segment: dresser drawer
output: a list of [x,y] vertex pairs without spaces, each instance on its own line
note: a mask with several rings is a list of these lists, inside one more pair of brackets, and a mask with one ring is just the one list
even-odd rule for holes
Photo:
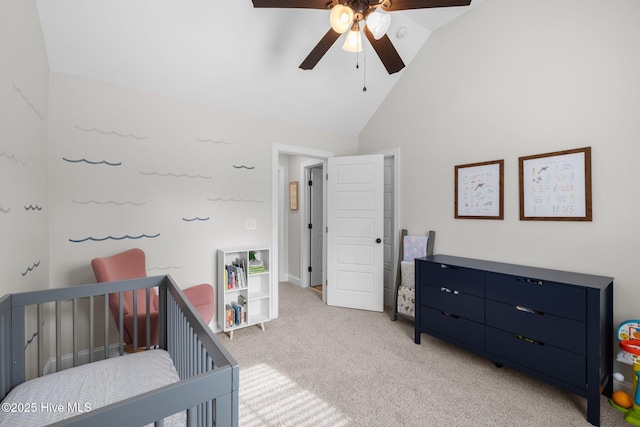
[[446,287],[439,287],[421,284],[420,287],[420,304],[430,307],[437,310],[446,312],[478,322],[484,323],[485,319],[485,303],[484,299],[477,296],[465,294],[458,291],[454,291]]
[[533,313],[524,307],[501,303],[494,301],[486,300],[486,324],[490,326],[530,338],[537,341],[584,355],[586,354],[586,323],[549,314]]
[[485,331],[486,335],[486,351],[528,368],[578,387],[582,389],[586,388],[586,360],[585,356],[551,346],[547,344],[543,345],[520,338],[514,334],[502,331],[488,326]]
[[477,270],[430,262],[422,262],[418,261],[417,267],[418,280],[422,283],[426,283],[434,286],[443,287],[468,294],[484,297],[484,280],[485,272]]
[[484,348],[484,333],[485,329],[484,325],[450,314],[427,307],[421,306],[420,326],[425,329],[444,335],[459,342],[470,345],[479,349]]
[[544,313],[549,313],[564,317],[581,321],[586,321],[586,289],[553,282],[540,281],[531,278],[493,273],[487,272],[486,277],[486,298],[492,300],[525,307]]

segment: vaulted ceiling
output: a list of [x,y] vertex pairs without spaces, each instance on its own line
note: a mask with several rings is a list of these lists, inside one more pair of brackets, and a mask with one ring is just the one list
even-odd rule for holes
[[[37,0],[50,68],[53,71],[202,104],[228,109],[357,136],[404,71],[389,75],[368,42],[364,41],[364,51],[359,54],[344,52],[340,39],[312,70],[300,70],[298,66],[329,28],[329,11],[307,9],[255,9],[250,0]],[[413,10],[392,13],[392,24],[387,34],[407,66],[433,31],[485,0],[473,0],[471,6]]]

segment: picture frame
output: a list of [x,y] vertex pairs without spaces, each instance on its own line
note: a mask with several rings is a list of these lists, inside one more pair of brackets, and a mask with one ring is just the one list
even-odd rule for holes
[[504,159],[484,162],[460,165],[455,165],[455,202],[454,215],[456,219],[485,219],[504,220]]
[[290,210],[298,210],[298,183],[299,182],[295,181],[289,183],[289,206]]
[[520,220],[563,221],[592,221],[591,147],[581,148],[520,157],[519,164]]

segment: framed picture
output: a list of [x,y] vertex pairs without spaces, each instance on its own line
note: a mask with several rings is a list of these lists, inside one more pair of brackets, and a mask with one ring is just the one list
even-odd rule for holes
[[298,210],[298,182],[296,181],[294,182],[290,182],[289,185],[289,204],[290,210]]
[[485,162],[455,166],[455,218],[466,219],[493,219],[502,220],[504,216],[503,204],[504,170],[504,159]]
[[591,164],[591,147],[582,148],[536,155],[519,157],[520,220],[539,220],[592,221]]

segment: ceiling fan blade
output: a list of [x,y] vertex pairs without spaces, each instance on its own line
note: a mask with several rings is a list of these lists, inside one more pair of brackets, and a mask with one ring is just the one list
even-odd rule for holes
[[320,9],[324,9],[328,10],[331,3],[331,0],[253,0],[254,8],[299,8]]
[[471,4],[471,0],[392,0],[390,7],[385,7],[383,3],[381,7],[382,10],[390,12],[391,11],[428,8],[434,8],[456,6],[468,6]]
[[307,70],[313,69],[315,66],[334,43],[340,37],[339,33],[330,28],[328,32],[325,35],[318,43],[305,59],[300,65],[299,68]]
[[386,34],[378,40],[376,40],[372,32],[365,26],[364,32],[367,38],[380,58],[382,62],[390,75],[403,69],[405,65],[394,46]]

